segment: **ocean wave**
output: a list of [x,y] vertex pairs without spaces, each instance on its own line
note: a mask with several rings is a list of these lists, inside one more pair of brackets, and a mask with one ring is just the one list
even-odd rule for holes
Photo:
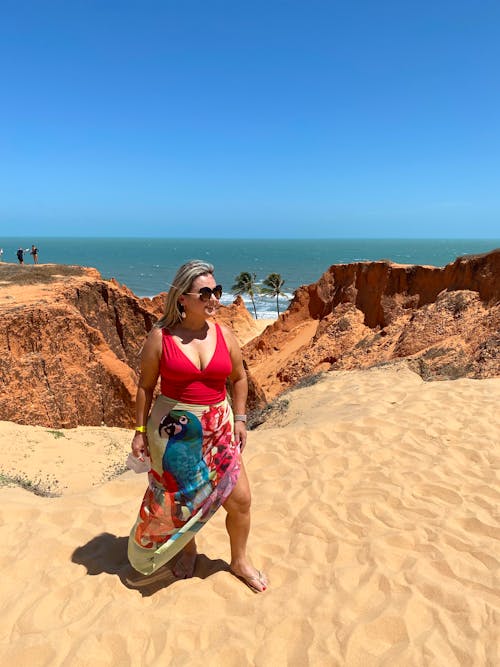
[[[271,297],[260,295],[255,297],[255,308],[257,315],[257,319],[277,319],[278,316],[276,306],[276,301],[275,297]],[[286,294],[286,297],[279,297],[279,306],[280,314],[284,312],[288,307],[293,294]],[[229,292],[222,295],[220,302],[221,305],[228,306],[232,304],[237,296]],[[241,295],[245,305],[250,314],[254,317],[254,309],[250,298],[245,295]],[[151,299],[158,295],[150,293],[146,294],[139,294],[139,298],[147,298]]]
[[[256,295],[254,299],[255,303],[255,311],[256,309],[258,319],[277,319],[276,298],[263,295]],[[288,307],[291,299],[293,295],[287,293],[286,296],[279,298],[279,307],[280,313],[284,312]],[[234,301],[237,295],[230,293],[222,294],[221,304],[226,306],[231,305]],[[254,309],[251,299],[246,295],[241,295],[247,309],[254,316]]]

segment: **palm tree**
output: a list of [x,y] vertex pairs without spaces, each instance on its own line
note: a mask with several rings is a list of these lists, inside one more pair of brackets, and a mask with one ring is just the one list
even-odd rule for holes
[[270,296],[276,297],[277,313],[279,318],[279,296],[287,296],[281,290],[285,282],[282,278],[280,274],[276,273],[272,273],[267,276],[263,282],[263,284],[266,286],[261,289],[262,293],[266,294]]
[[259,288],[255,285],[256,277],[256,273],[251,274],[245,271],[235,277],[235,283],[231,289],[236,295],[247,294],[249,295],[254,309],[255,319],[257,319],[257,313],[254,299],[255,293],[259,291]]

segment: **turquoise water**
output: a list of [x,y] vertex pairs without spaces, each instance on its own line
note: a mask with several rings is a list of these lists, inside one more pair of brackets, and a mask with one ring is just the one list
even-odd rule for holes
[[[39,247],[39,262],[85,265],[97,268],[105,278],[115,278],[140,296],[152,296],[166,290],[177,268],[188,259],[199,258],[210,262],[215,265],[217,281],[223,284],[226,293],[222,300],[225,304],[232,300],[230,289],[236,275],[243,271],[255,272],[260,282],[271,272],[280,273],[285,281],[284,289],[290,297],[298,286],[315,282],[330,265],[355,261],[387,259],[395,262],[441,266],[462,255],[486,252],[500,246],[500,239],[438,239],[326,239],[322,240],[284,239],[269,240],[215,239],[81,238],[13,238],[0,238],[4,261],[15,262],[17,247],[29,248],[33,242]],[[260,298],[258,305],[259,316],[272,317],[275,312],[274,300]],[[27,255],[24,261],[31,263],[31,256]]]

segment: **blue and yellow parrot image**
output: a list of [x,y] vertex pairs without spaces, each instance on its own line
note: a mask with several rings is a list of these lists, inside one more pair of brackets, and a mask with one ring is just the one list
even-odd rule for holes
[[172,410],[169,414],[164,416],[159,425],[159,433],[161,438],[168,438],[162,460],[162,465],[165,480],[168,484],[169,489],[173,491],[171,482],[175,482],[175,500],[181,504],[187,506],[190,511],[207,497],[211,491],[211,485],[207,484],[215,475],[215,471],[210,471],[203,458],[202,448],[203,440],[203,433],[200,421],[194,414],[188,411]]

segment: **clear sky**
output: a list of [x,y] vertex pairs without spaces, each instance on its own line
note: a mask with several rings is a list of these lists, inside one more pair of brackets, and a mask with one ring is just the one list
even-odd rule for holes
[[71,235],[274,237],[500,237],[500,5],[499,1],[320,0],[2,0],[0,28],[0,234]]

